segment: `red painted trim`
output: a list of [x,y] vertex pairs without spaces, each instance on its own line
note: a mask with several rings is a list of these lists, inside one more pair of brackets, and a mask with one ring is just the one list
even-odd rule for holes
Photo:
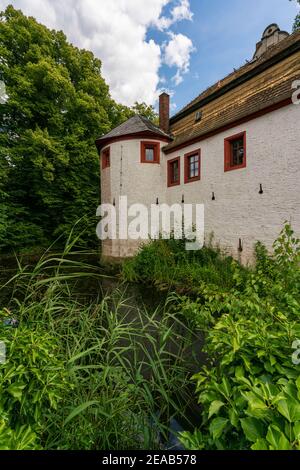
[[145,139],[153,139],[157,141],[170,143],[173,139],[168,137],[160,136],[157,134],[153,132],[153,134],[150,130],[149,132],[143,132],[132,134],[124,135],[112,138],[105,139],[97,139],[96,141],[96,145],[100,154],[101,149],[104,147],[109,144],[117,142],[130,140]]
[[102,166],[102,170],[103,170],[110,167],[110,147],[107,147],[107,148],[103,150],[101,156]]
[[291,97],[280,102],[275,104],[256,112],[232,122],[232,123],[228,124],[202,135],[188,140],[183,143],[176,146],[170,149],[162,149],[165,154],[169,154],[179,150],[183,149],[188,146],[202,141],[226,131],[231,129],[237,126],[248,122],[259,117],[261,117],[271,112],[275,111],[284,107],[288,105],[292,104]]
[[[168,187],[172,187],[180,185],[181,179],[181,173],[180,156],[171,160],[167,161],[167,185]],[[178,161],[178,169],[179,177],[178,181],[174,182],[172,182],[172,164],[177,161]]]
[[[184,155],[184,180],[185,184],[191,183],[195,181],[199,181],[201,178],[201,149],[198,149]],[[189,158],[197,155],[198,155],[199,163],[199,175],[193,178],[189,178]]]
[[[159,142],[147,141],[142,141],[141,144],[141,163],[154,164],[160,164],[160,144]],[[147,161],[146,158],[146,149],[149,148],[153,148],[154,150],[154,161]]]
[[[247,157],[246,136],[246,131],[245,131],[238,134],[228,137],[224,139],[224,170],[225,172],[246,168],[247,164]],[[231,153],[232,151],[231,143],[235,140],[239,139],[243,137],[244,145],[244,155],[243,164],[233,166],[231,165],[232,157]]]

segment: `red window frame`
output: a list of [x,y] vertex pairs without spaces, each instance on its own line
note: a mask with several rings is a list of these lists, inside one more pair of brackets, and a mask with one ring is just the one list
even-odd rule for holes
[[[167,162],[168,172],[167,170],[168,180],[168,187],[171,187],[180,185],[181,177],[181,172],[180,157],[178,157],[171,160],[168,160]],[[178,180],[176,181],[173,180],[172,167],[175,162],[178,162]]]
[[[185,178],[185,184],[194,182],[195,181],[199,181],[201,178],[201,149],[197,149],[192,152],[189,153],[184,155]],[[198,156],[198,175],[194,177],[189,177],[190,171],[190,158],[195,156]]]
[[[247,164],[247,159],[246,136],[246,131],[245,131],[229,137],[224,140],[224,170],[225,172],[246,168]],[[243,139],[244,148],[244,152],[243,163],[238,165],[234,165],[233,162],[233,155],[232,146],[233,142],[242,139]]]
[[[160,162],[160,143],[158,142],[148,141],[144,141],[142,142],[141,143],[141,163],[154,164],[159,164]],[[155,160],[151,161],[146,160],[146,151],[149,147],[150,148],[154,150],[154,159]]]
[[105,149],[102,152],[101,158],[102,162],[102,168],[103,170],[110,167],[110,149],[109,147]]

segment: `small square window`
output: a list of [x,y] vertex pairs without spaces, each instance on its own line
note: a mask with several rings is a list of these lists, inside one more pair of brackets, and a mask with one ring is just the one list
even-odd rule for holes
[[168,161],[168,187],[170,187],[180,185],[180,157],[179,157],[172,160]]
[[237,169],[246,168],[246,132],[244,132],[239,134],[225,139],[225,172]]
[[102,169],[105,169],[110,167],[110,148],[106,148],[106,149],[102,151]]
[[189,183],[195,181],[200,180],[201,176],[201,153],[200,149],[185,155],[185,183]]
[[141,142],[141,162],[144,163],[160,163],[160,144],[156,142]]

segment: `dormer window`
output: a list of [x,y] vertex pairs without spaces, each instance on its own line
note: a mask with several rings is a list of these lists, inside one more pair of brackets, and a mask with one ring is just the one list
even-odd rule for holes
[[160,144],[157,142],[141,142],[141,163],[159,164],[160,162]]
[[195,117],[195,121],[196,123],[201,121],[202,119],[202,111],[197,111]]
[[102,151],[102,158],[101,156],[102,162],[102,168],[103,170],[110,167],[110,148],[108,147]]

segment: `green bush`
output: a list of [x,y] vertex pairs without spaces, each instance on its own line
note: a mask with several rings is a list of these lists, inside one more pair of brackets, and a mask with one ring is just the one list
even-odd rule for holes
[[[0,448],[7,449],[123,450],[130,449],[160,449],[162,438],[167,440],[169,435],[169,421],[174,414],[183,415],[191,395],[189,391],[189,371],[185,352],[190,343],[191,332],[179,319],[167,311],[153,310],[149,311],[126,300],[123,287],[114,291],[111,296],[101,296],[99,285],[91,301],[80,297],[79,292],[86,282],[103,281],[103,275],[97,266],[91,266],[76,260],[70,241],[63,257],[52,257],[46,253],[33,268],[19,265],[19,271],[8,283],[4,289],[11,288],[11,301],[7,306],[20,322],[18,328],[0,326],[0,340],[5,342],[7,349],[7,362],[0,366]],[[177,393],[179,389],[185,394],[185,402],[177,403]],[[3,309],[0,321],[12,315],[7,309]]]
[[56,410],[65,391],[68,387],[64,362],[59,352],[59,346],[57,340],[51,335],[41,328],[32,328],[23,324],[16,329],[9,327],[4,327],[2,321],[8,315],[4,311],[0,316],[0,340],[6,345],[6,362],[0,365],[0,448],[21,449],[26,449],[40,446],[38,437],[44,432],[46,417],[50,410]]
[[[193,434],[185,432],[182,436],[182,441],[188,449],[238,449],[277,450],[300,449],[300,366],[293,364],[292,358],[294,342],[300,338],[299,316],[300,312],[300,241],[295,238],[291,228],[287,225],[274,245],[274,256],[269,257],[261,244],[257,245],[257,265],[254,273],[249,272],[244,286],[237,266],[235,276],[236,288],[230,291],[227,296],[217,296],[216,292],[211,292],[211,298],[207,294],[205,304],[191,310],[187,302],[184,304],[190,315],[194,312],[195,323],[206,327],[207,334],[205,350],[208,358],[208,364],[194,378],[197,383],[197,392],[204,411],[199,419],[199,429]],[[205,317],[204,313],[209,311],[212,315]]]
[[208,247],[202,249],[194,252],[185,250],[185,240],[176,240],[172,239],[168,240],[159,239],[144,245],[139,252],[134,258],[127,261],[123,264],[122,275],[123,279],[130,282],[141,282],[154,285],[160,289],[168,289],[173,288],[179,291],[192,291],[196,292],[199,284],[203,283],[215,285],[227,288],[234,285],[233,272],[233,259],[223,255],[219,250],[215,250]]

